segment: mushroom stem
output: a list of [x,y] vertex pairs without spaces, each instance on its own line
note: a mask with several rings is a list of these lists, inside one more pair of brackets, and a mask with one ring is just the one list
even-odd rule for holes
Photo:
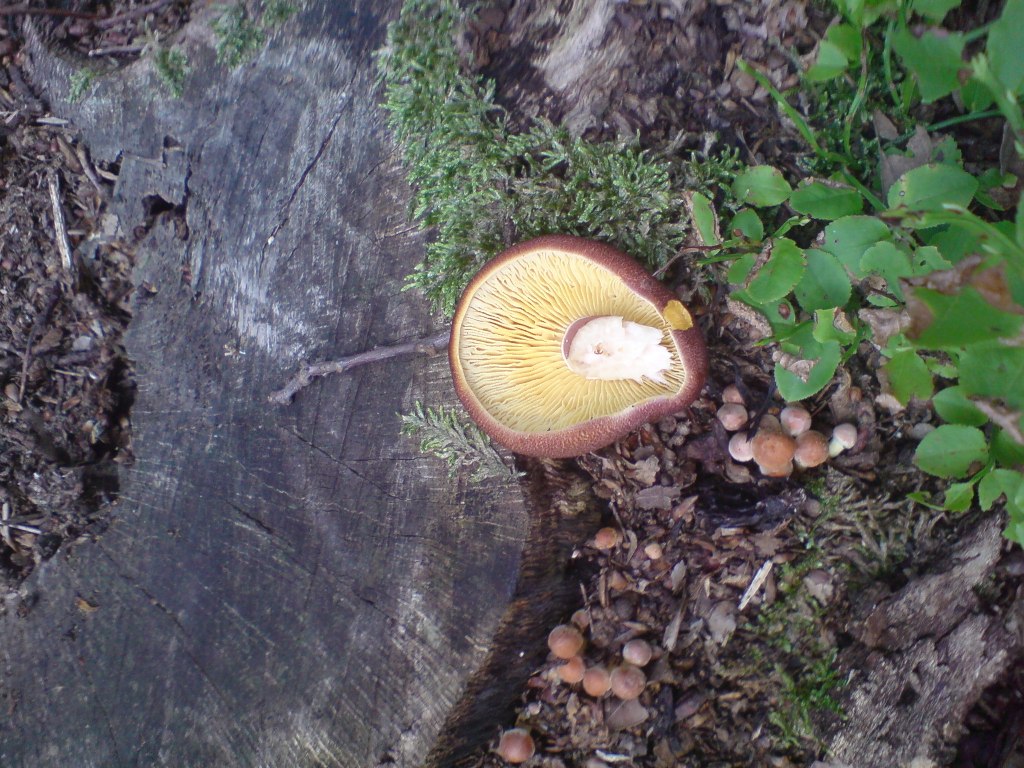
[[268,396],[268,402],[279,405],[286,405],[290,403],[295,394],[312,383],[313,379],[330,374],[342,373],[359,366],[383,361],[396,357],[418,354],[433,355],[446,349],[450,338],[450,330],[447,329],[433,336],[390,346],[383,346],[332,361],[304,364],[296,374],[281,388]]
[[671,353],[662,343],[663,333],[660,329],[627,320],[618,316],[604,316],[592,318],[583,318],[570,325],[563,340],[563,353],[568,369],[585,378],[593,380],[616,380],[629,379],[639,382],[645,377],[659,383],[665,383],[664,374],[672,365]]

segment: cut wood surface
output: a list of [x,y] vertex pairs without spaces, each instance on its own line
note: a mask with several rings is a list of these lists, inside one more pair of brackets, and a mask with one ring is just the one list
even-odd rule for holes
[[[179,41],[193,67],[182,99],[168,97],[149,58],[104,77],[80,104],[68,103],[69,77],[80,67],[29,29],[29,75],[57,113],[77,125],[95,161],[121,161],[112,209],[125,236],[152,222],[138,250],[133,320],[126,341],[139,389],[132,411],[135,463],[122,474],[119,505],[106,532],[72,543],[34,573],[0,620],[5,715],[0,722],[0,763],[4,766],[414,766],[448,759],[462,747],[490,737],[495,713],[508,707],[545,637],[528,623],[549,621],[565,584],[560,564],[577,533],[562,530],[583,516],[528,514],[527,494],[517,484],[468,486],[400,435],[398,413],[418,398],[433,404],[454,401],[445,357],[389,360],[318,381],[284,408],[266,401],[306,360],[335,358],[438,331],[420,299],[401,286],[422,252],[423,238],[407,219],[407,190],[378,105],[373,57],[397,3],[317,4],[292,19],[253,60],[232,71],[215,61],[208,9],[193,20]],[[545,500],[540,480],[531,497]]]

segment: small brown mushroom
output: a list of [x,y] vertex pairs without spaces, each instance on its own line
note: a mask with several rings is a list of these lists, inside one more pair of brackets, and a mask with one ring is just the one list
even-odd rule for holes
[[568,236],[546,236],[515,246],[487,264],[469,284],[455,311],[449,353],[456,392],[479,427],[497,442],[518,453],[542,457],[572,457],[598,449],[627,434],[640,425],[682,410],[700,394],[708,367],[705,343],[689,312],[675,295],[626,255],[605,244]]
[[638,668],[630,664],[623,664],[610,671],[610,689],[613,694],[624,701],[635,699],[640,696],[646,686],[647,680],[645,674]]
[[548,636],[548,645],[551,652],[556,658],[567,660],[573,658],[582,650],[584,643],[584,637],[576,627],[569,625],[559,625],[552,629]]
[[622,539],[621,533],[615,528],[611,527],[603,527],[597,531],[594,537],[594,548],[601,550],[608,550],[612,549],[619,544]]
[[639,638],[635,638],[625,643],[622,650],[622,654],[623,660],[637,667],[642,667],[649,663],[652,657],[653,651],[649,643],[644,640]]
[[748,433],[744,431],[735,433],[730,439],[728,446],[728,450],[731,457],[738,462],[749,462],[753,457],[751,441]]
[[598,665],[587,669],[584,675],[582,683],[585,692],[589,695],[598,698],[605,695],[609,690],[611,685],[609,671],[603,666]]
[[723,403],[733,403],[743,405],[745,405],[744,399],[738,388],[735,384],[730,384],[723,389],[722,398]]
[[829,457],[829,440],[821,433],[814,430],[808,430],[796,436],[796,446],[793,458],[794,464],[800,468],[813,468],[825,462]]
[[834,457],[851,448],[856,444],[858,436],[857,429],[855,425],[848,423],[843,423],[836,426],[833,430],[832,437],[829,444],[829,448],[830,456]]
[[555,669],[557,676],[564,682],[570,684],[574,684],[578,683],[583,679],[586,669],[584,661],[578,654],[567,660]]
[[535,753],[535,744],[529,732],[522,728],[514,728],[504,732],[500,738],[496,752],[502,759],[511,764],[518,764],[523,763],[530,759]]
[[812,424],[812,418],[810,413],[802,406],[794,405],[784,407],[779,416],[780,422],[784,431],[791,436],[796,437],[810,429]]
[[758,431],[751,441],[752,456],[764,475],[771,477],[786,477],[792,472],[792,461],[796,446],[796,440],[783,432],[777,419],[766,417],[762,421]]
[[716,415],[719,420],[726,431],[733,432],[740,429],[746,425],[748,416],[746,408],[743,405],[734,403],[723,403],[718,409]]

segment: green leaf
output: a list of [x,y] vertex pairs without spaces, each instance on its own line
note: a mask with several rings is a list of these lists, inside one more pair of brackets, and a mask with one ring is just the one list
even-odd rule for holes
[[993,104],[994,100],[993,95],[987,86],[972,78],[961,87],[961,96],[963,100],[966,112],[980,112],[988,109]]
[[1024,546],[1024,510],[1018,509],[1009,509],[1010,514],[1007,526],[1003,532],[1003,536],[1019,545]]
[[848,61],[860,61],[863,43],[861,29],[850,24],[841,23],[832,26],[826,31],[825,38],[839,49]]
[[814,323],[806,321],[798,324],[794,323],[789,329],[788,333],[783,337],[778,338],[782,350],[788,354],[807,360],[815,360],[823,355],[824,345],[814,337]]
[[990,450],[993,458],[1000,466],[1007,467],[1024,466],[1024,444],[1019,443],[1004,430],[1000,429],[993,434],[990,443]]
[[790,197],[790,204],[793,209],[817,219],[832,220],[859,213],[863,210],[864,199],[858,191],[850,187],[840,186],[831,186],[819,181],[813,181],[797,188]]
[[732,190],[736,198],[743,202],[759,207],[771,206],[780,204],[788,198],[791,192],[791,188],[778,169],[770,166],[763,165],[749,168],[737,176],[732,185]]
[[756,211],[750,208],[744,208],[737,212],[730,225],[730,236],[734,236],[737,231],[743,236],[753,241],[761,241],[764,236],[764,227],[762,222]]
[[935,271],[943,270],[952,268],[953,264],[945,258],[939,249],[934,246],[920,246],[913,252],[913,276],[923,276]]
[[962,477],[966,475],[973,464],[986,462],[988,454],[988,447],[983,433],[978,428],[960,425],[941,425],[922,439],[915,452],[915,462],[919,468],[928,473],[939,477],[948,478]]
[[948,11],[960,5],[961,0],[914,0],[913,5],[914,11],[937,23],[941,23]]
[[923,238],[927,243],[936,247],[944,257],[954,264],[962,259],[966,255],[978,252],[980,245],[978,233],[966,227],[954,224],[925,233]]
[[989,29],[986,51],[994,73],[1002,85],[1016,93],[1024,83],[1024,0],[1007,0],[1000,17]]
[[988,417],[974,405],[967,395],[963,387],[958,385],[945,388],[934,395],[932,401],[938,415],[946,422],[970,426],[980,426],[988,422]]
[[861,259],[867,249],[881,241],[891,240],[891,232],[884,222],[871,216],[854,215],[842,218],[830,223],[825,230],[824,250],[834,255],[842,265],[858,276],[862,277],[859,271]]
[[901,350],[888,359],[883,366],[888,375],[889,382],[892,393],[902,404],[906,405],[913,396],[924,400],[931,397],[933,389],[933,381],[931,373],[925,363],[914,350]]
[[914,340],[918,348],[952,350],[968,345],[1015,335],[1024,323],[1024,317],[1000,310],[985,301],[974,287],[965,286],[957,294],[949,295],[931,289],[917,288],[913,294],[930,309],[933,317],[931,322]]
[[819,44],[817,57],[814,63],[805,73],[805,79],[812,82],[821,82],[831,80],[846,71],[849,63],[849,59],[838,46],[827,40],[822,40]]
[[873,293],[866,296],[866,301],[871,305],[875,307],[886,308],[892,308],[900,305],[898,301],[883,294]]
[[852,289],[848,274],[835,256],[828,252],[816,249],[805,249],[806,270],[794,290],[795,295],[802,308],[807,311],[845,306],[850,297]]
[[911,276],[914,272],[911,266],[909,256],[891,242],[885,241],[876,244],[866,250],[861,260],[859,274],[864,275],[875,273],[879,274],[884,278],[891,293],[903,302],[903,292],[900,283],[900,278]]
[[703,245],[711,246],[719,244],[721,240],[718,229],[718,217],[710,200],[704,195],[695,191],[689,198],[689,206],[692,220]]
[[983,477],[978,486],[979,507],[987,512],[1000,497],[1005,495],[1007,500],[1013,500],[1018,493],[1024,479],[1019,471],[1008,469],[997,469],[989,472]]
[[772,243],[770,257],[760,268],[747,287],[747,292],[756,303],[760,304],[776,301],[787,295],[799,281],[805,269],[804,252],[789,238],[779,238]]
[[915,75],[923,102],[930,103],[951,93],[960,86],[959,72],[967,66],[963,60],[964,34],[929,29],[920,37],[915,37],[906,27],[899,27],[891,37],[894,50],[899,54],[908,70]]
[[805,399],[818,393],[831,381],[841,358],[841,346],[836,342],[827,342],[822,347],[822,353],[810,371],[806,378],[802,378],[776,363],[774,371],[778,391],[784,400],[788,402],[793,402]]
[[971,175],[959,167],[942,164],[929,164],[911,170],[901,176],[890,188],[888,194],[888,204],[892,209],[900,206],[917,211],[943,210],[944,206],[951,204],[966,207],[972,199],[978,187],[978,181]]
[[795,309],[788,299],[784,299],[777,302],[771,302],[756,308],[769,320],[775,340],[782,340],[792,333],[794,328],[799,327],[796,321],[797,314]]
[[856,333],[852,331],[841,330],[836,324],[837,315],[841,314],[838,308],[815,310],[814,315],[813,337],[820,342],[836,341],[844,345],[852,343],[856,337]]
[[727,273],[727,279],[730,284],[740,286],[745,285],[752,269],[757,260],[757,254],[744,254],[735,259],[731,265]]
[[959,381],[968,393],[982,397],[1004,400],[1013,409],[1024,409],[1024,348],[1006,346],[1002,344],[972,345],[961,355],[960,364],[961,376]]
[[974,483],[969,482],[951,484],[945,491],[945,496],[943,505],[945,509],[954,512],[965,512],[969,509],[974,498]]
[[925,361],[933,375],[946,379],[953,380],[959,378],[959,370],[956,364],[929,357]]

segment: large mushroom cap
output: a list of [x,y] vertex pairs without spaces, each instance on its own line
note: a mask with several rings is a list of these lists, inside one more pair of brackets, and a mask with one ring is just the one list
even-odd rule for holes
[[[517,245],[488,263],[466,288],[455,313],[449,350],[455,389],[473,418],[491,438],[515,452],[540,457],[571,457],[595,450],[625,435],[642,424],[681,410],[698,396],[706,375],[707,359],[703,340],[684,305],[631,258],[607,245],[571,236],[545,236]],[[653,359],[664,360],[665,369],[652,373],[639,363],[621,378],[590,378],[566,359],[570,342],[584,320],[621,320],[627,331],[615,344],[650,343],[650,329],[655,329]],[[628,330],[634,322],[646,331],[635,337]]]

